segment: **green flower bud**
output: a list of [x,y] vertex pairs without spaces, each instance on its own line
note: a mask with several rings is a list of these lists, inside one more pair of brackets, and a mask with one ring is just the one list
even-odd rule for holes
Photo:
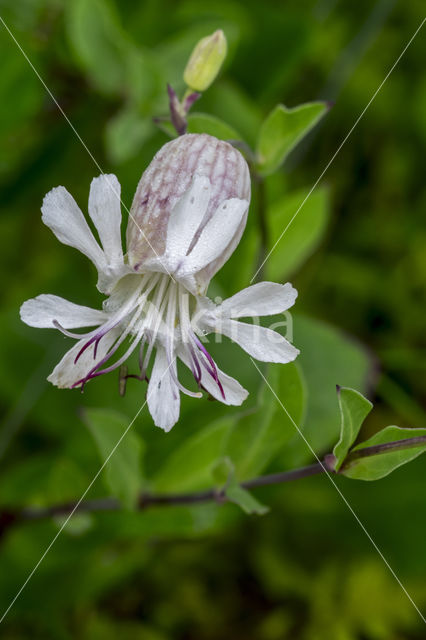
[[212,34],[200,40],[195,47],[186,66],[184,73],[184,82],[192,89],[198,91],[204,91],[210,86],[216,77],[226,56],[227,50],[227,44],[225,35],[222,30],[217,30]]

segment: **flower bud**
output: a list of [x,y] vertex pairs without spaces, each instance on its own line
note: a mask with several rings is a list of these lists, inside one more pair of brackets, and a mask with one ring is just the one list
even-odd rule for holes
[[184,73],[184,82],[192,89],[198,91],[204,91],[210,86],[216,77],[221,67],[227,52],[227,45],[226,38],[222,30],[217,30],[212,34],[200,40],[194,49],[186,66]]

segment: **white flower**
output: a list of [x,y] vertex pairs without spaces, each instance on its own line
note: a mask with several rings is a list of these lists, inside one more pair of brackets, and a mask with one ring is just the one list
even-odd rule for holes
[[[147,403],[156,425],[167,431],[178,421],[180,406],[180,391],[199,398],[201,388],[227,405],[241,405],[248,392],[235,380],[219,369],[203,344],[203,335],[212,332],[219,332],[229,337],[256,359],[284,364],[295,359],[299,351],[276,332],[256,325],[239,322],[237,318],[281,313],[293,305],[297,294],[290,284],[258,283],[217,305],[204,296],[211,278],[230,256],[240,240],[246,221],[250,198],[250,182],[247,164],[239,152],[227,143],[203,134],[182,136],[162,147],[141,178],[132,205],[127,231],[127,256],[123,255],[121,237],[120,185],[114,175],[102,175],[92,181],[87,209],[98,233],[100,244],[95,238],[77,204],[63,186],[49,191],[42,204],[42,219],[63,243],[77,248],[93,262],[98,272],[98,289],[108,296],[101,311],[78,305],[53,295],[41,295],[24,303],[21,308],[21,319],[30,326],[56,328],[77,341],[51,373],[48,380],[60,388],[82,387],[91,379],[116,369],[138,348],[140,373],[139,378],[148,380]],[[191,369],[199,391],[186,390],[178,379],[177,358]],[[83,327],[96,327],[84,334],[71,331]],[[155,348],[155,358],[148,377],[149,365]]]

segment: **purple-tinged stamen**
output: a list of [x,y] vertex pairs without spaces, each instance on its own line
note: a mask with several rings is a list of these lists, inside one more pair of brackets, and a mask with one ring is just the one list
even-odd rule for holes
[[[109,373],[114,370],[122,364],[133,352],[140,340],[145,329],[145,326],[142,322],[142,324],[128,349],[126,351],[116,362],[105,369],[99,371],[99,366],[104,363],[102,361],[94,368],[95,372],[92,377],[97,377],[104,374]],[[113,355],[131,329],[131,328],[135,323],[135,317],[132,322],[126,331],[116,344],[112,352],[110,352],[107,359],[109,359],[111,355]],[[136,313],[136,318],[138,315]]]
[[93,358],[96,359],[98,349],[100,340],[112,329],[113,329],[129,314],[133,311],[132,306],[135,307],[138,303],[138,299],[136,299],[133,305],[129,305],[129,310],[126,309],[125,312],[122,312],[114,317],[107,323],[103,326],[99,332],[88,340],[83,346],[77,355],[74,361],[75,365],[79,359],[84,352],[91,346],[91,344],[95,343]]
[[192,345],[188,345],[188,349],[191,357],[191,370],[194,377],[198,385],[199,386],[200,386],[202,374],[200,365],[193,348]]
[[80,384],[84,385],[89,380],[104,374],[109,373],[121,365],[132,353],[141,339],[144,330],[146,325],[142,324],[138,332],[134,338],[130,346],[122,356],[116,362],[105,369],[99,370],[111,357],[118,349],[131,331],[140,314],[138,311],[136,313],[121,336],[116,341],[113,346],[103,358],[90,370],[86,376],[72,385],[72,387],[78,386]]
[[211,356],[207,350],[198,338],[194,332],[190,332],[192,333],[191,337],[198,349],[202,354],[208,360],[210,368],[205,361],[201,357],[201,361],[203,365],[217,383],[218,379],[217,369],[215,364]]
[[91,336],[99,330],[97,328],[91,331],[84,333],[80,334],[72,332],[71,332],[63,327],[55,318],[52,322],[52,323],[58,330],[66,336],[75,339],[79,340],[90,337]]
[[83,353],[95,342],[95,345],[93,357],[96,359],[99,342],[110,330],[114,328],[138,306],[141,306],[141,301],[145,302],[150,292],[153,288],[158,280],[158,276],[151,279],[146,289],[139,298],[142,286],[147,283],[146,278],[142,283],[133,293],[130,299],[119,312],[115,314],[112,318],[101,327],[100,331],[97,331],[87,342],[78,353],[74,361],[75,365]]
[[100,331],[86,342],[80,350],[74,360],[74,364],[76,364],[83,353],[94,343],[95,343],[93,358],[96,358],[98,348],[100,340],[111,330],[115,328],[124,318],[126,316],[120,315],[120,318],[116,316],[107,323],[101,327]]
[[76,356],[74,360],[74,364],[76,364],[80,358],[83,353],[94,343],[95,343],[93,358],[96,359],[97,352],[100,340],[112,329],[120,322],[116,321],[112,326],[104,326],[97,334],[92,337],[85,343]]
[[[87,343],[79,354],[77,354],[74,364],[78,361],[82,354],[92,343],[100,340],[110,329],[115,327],[125,316],[133,310],[132,308],[138,304],[138,298],[141,287],[139,287],[136,294],[136,299],[131,299],[131,302],[125,306],[125,309],[116,314],[105,323],[101,327],[100,331],[104,333],[99,337],[99,328],[80,334],[66,330],[55,318],[52,322],[54,326],[66,336],[74,339],[81,340],[87,338],[89,339]],[[152,278],[150,283],[143,295],[146,299],[158,279]],[[96,347],[94,357],[96,357],[97,349],[97,344]],[[146,285],[146,280],[142,283]]]
[[82,389],[86,383],[100,374],[95,374],[99,367],[106,363],[117,349],[119,345],[110,351],[91,369],[89,371],[86,376],[79,380],[74,383],[71,388],[74,388],[82,384]]
[[215,381],[224,400],[226,400],[225,394],[221,383],[218,374],[216,365],[213,359],[207,350],[193,331],[191,337],[200,351],[208,361],[210,368],[203,358],[200,359],[201,363],[214,380]]
[[223,399],[224,400],[226,401],[226,398],[223,387],[219,379],[217,380],[217,384]]

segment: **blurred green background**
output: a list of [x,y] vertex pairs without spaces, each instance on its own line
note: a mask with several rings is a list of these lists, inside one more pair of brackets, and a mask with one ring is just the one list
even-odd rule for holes
[[[206,505],[80,516],[63,532],[0,628],[3,638],[97,638],[281,640],[411,640],[426,638],[424,623],[328,479],[321,476],[255,492],[271,509],[265,517],[246,516],[235,505]],[[141,173],[167,137],[152,124],[152,116],[167,114],[166,82],[182,92],[182,71],[196,40],[221,27],[228,37],[229,53],[221,76],[196,105],[197,110],[224,118],[252,145],[263,119],[279,101],[290,107],[319,98],[335,103],[327,116],[266,183],[269,240],[271,245],[330,159],[424,17],[424,2],[387,0],[348,2],[333,0],[266,1],[64,0],[1,0],[0,13],[104,171],[117,174],[128,207]],[[426,125],[425,30],[416,38],[277,249],[264,275],[280,281],[290,279],[299,291],[294,320],[294,342],[302,349],[299,365],[308,392],[304,429],[319,456],[330,450],[339,426],[334,384],[350,385],[368,394],[376,406],[365,426],[365,436],[388,424],[426,428],[425,393],[426,230],[424,164]],[[0,24],[0,146],[2,295],[0,362],[0,505],[41,505],[78,498],[99,468],[100,457],[81,416],[81,407],[113,409],[132,419],[144,397],[144,388],[132,380],[124,399],[117,396],[117,378],[94,380],[83,394],[52,388],[44,379],[69,345],[65,337],[27,327],[19,322],[18,309],[22,301],[45,291],[84,304],[99,306],[94,270],[82,255],[59,244],[40,219],[41,198],[53,187],[63,183],[85,211],[90,181],[99,171],[5,29]],[[340,488],[419,607],[426,609],[425,504],[424,459],[420,458],[375,484],[338,479]],[[185,477],[172,479],[170,454],[213,422],[236,412],[220,404],[185,399],[180,423],[167,436],[154,427],[146,410],[134,426],[145,442],[144,474],[169,490],[190,490],[203,485]],[[0,543],[0,603],[4,611],[61,525],[53,519],[9,530]],[[247,285],[255,269],[259,233],[254,205],[243,242],[211,286],[210,295],[228,295]],[[214,353],[222,368],[239,378],[256,395],[260,378],[239,350],[225,343]],[[270,460],[268,470],[291,468],[312,458],[299,437]],[[91,495],[105,495],[108,489],[98,481]]]

